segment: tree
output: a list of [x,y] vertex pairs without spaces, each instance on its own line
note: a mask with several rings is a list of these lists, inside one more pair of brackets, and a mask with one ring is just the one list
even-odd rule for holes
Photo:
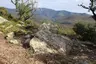
[[88,7],[82,4],[78,5],[80,6],[86,9],[87,9],[92,12],[93,16],[92,17],[95,21],[96,19],[96,12],[95,14],[96,8],[96,0],[90,0],[89,6]]
[[31,18],[33,17],[34,13],[36,10],[36,6],[37,2],[34,0],[11,0],[11,2],[15,5],[16,9],[16,13],[17,12],[19,17],[18,18],[19,20],[26,21]]

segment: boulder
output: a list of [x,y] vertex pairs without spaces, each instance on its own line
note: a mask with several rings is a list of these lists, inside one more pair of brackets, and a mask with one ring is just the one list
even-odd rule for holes
[[35,53],[57,53],[57,50],[50,48],[48,46],[46,42],[42,41],[41,40],[37,38],[33,38],[30,42],[30,45],[33,49]]
[[41,52],[46,53],[46,52],[53,53],[61,53],[65,55],[70,52],[72,44],[71,40],[68,38],[64,36],[59,35],[55,33],[52,33],[57,30],[55,28],[55,31],[53,27],[56,27],[53,25],[44,23],[44,25],[43,23],[39,29],[39,31],[35,34],[34,38],[31,39],[30,44],[30,45],[34,50],[36,52],[43,53]]

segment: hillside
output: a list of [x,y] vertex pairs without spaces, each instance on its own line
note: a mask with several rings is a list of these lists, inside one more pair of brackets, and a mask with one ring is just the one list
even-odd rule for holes
[[[46,20],[50,20],[56,22],[58,22],[64,24],[73,24],[79,21],[86,22],[96,22],[90,17],[92,16],[85,13],[79,13],[71,12],[63,10],[58,11],[50,9],[44,8],[38,8],[36,12],[35,13],[35,19],[38,21]],[[8,12],[15,16],[16,16],[16,14],[15,9],[8,9],[7,7]]]
[[[85,42],[77,40],[71,39],[68,37],[64,35],[61,35],[56,33],[57,29],[57,25],[53,23],[54,24],[48,23],[44,23],[38,27],[38,31],[36,31],[34,35],[28,34],[27,34],[20,36],[16,36],[16,31],[12,31],[16,29],[17,28],[13,28],[15,27],[16,24],[16,27],[21,26],[23,26],[18,23],[17,25],[15,21],[15,25],[14,25],[12,21],[11,24],[6,24],[7,22],[6,23],[5,23],[0,26],[5,27],[6,27],[6,28],[2,30],[8,31],[10,31],[6,33],[8,34],[4,34],[0,33],[0,64],[71,64],[69,63],[74,64],[96,64],[95,59],[96,61],[96,48],[95,50],[96,46],[93,43],[89,42]],[[10,23],[10,21],[8,22],[9,23]],[[4,19],[3,17],[2,19]],[[20,30],[22,30],[21,28]],[[28,30],[30,30],[29,28]],[[9,26],[6,26],[7,25]],[[13,30],[10,30],[11,29]]]

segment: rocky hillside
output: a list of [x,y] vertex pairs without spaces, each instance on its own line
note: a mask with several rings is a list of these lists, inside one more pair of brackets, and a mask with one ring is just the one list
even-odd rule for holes
[[[39,26],[38,31],[37,31],[33,34],[27,34],[20,36],[16,36],[15,32],[13,31],[12,33],[12,31],[6,34],[0,33],[0,64],[96,64],[96,45],[92,44],[94,43],[88,42],[83,42],[75,39],[71,39],[64,35],[61,35],[57,33],[57,25],[52,23],[43,23],[43,24]],[[8,27],[11,29],[14,27]],[[7,32],[7,30],[10,30],[5,28]],[[17,25],[21,26],[20,24]],[[3,26],[4,28],[4,25]]]

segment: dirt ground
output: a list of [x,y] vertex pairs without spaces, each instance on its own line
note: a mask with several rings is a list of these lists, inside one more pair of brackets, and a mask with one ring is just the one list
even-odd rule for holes
[[[21,46],[17,45],[15,45],[8,43],[7,42],[4,38],[4,37],[1,33],[0,36],[0,64],[57,64],[55,63],[49,63],[47,62],[52,61],[52,58],[54,62],[54,58],[55,59],[62,61],[59,59],[61,58],[62,60],[62,57],[59,58],[59,57],[56,56],[56,59],[55,56],[47,55],[49,56],[45,55],[33,56],[32,58],[28,52],[29,51],[25,49]],[[95,52],[94,53],[90,52],[92,53],[86,53],[86,55],[84,56],[80,56],[80,59],[82,57],[87,58],[88,57],[92,59],[96,60],[96,53],[95,54],[96,51],[96,50],[94,50]],[[78,56],[75,56],[74,59],[77,59]]]
[[42,62],[38,61],[37,61],[34,59],[29,57],[28,51],[22,47],[17,45],[12,45],[14,44],[7,43],[2,34],[0,34],[0,64],[41,64],[39,63],[44,64]]

